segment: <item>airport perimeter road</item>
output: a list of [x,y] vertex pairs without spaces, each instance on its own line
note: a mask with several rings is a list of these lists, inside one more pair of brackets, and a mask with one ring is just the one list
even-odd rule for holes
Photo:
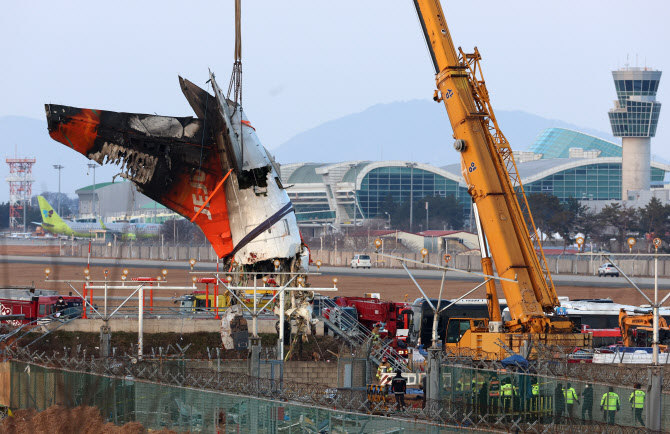
[[[634,288],[622,277],[606,277],[560,274],[551,274],[556,286],[607,288]],[[187,270],[189,266],[186,261],[132,260],[124,259],[92,258],[90,262],[92,266],[105,267],[150,268],[159,268]],[[393,268],[354,269],[346,267],[338,267],[324,266],[318,271],[325,276],[340,276],[407,279],[407,274],[403,269]],[[42,264],[51,266],[60,265],[86,265],[87,258],[34,256],[0,256],[0,264]],[[455,271],[449,271],[446,278],[451,281],[472,282],[481,282],[482,278],[474,274]],[[428,269],[411,269],[412,274],[416,279],[429,280],[440,280],[442,275],[441,271]],[[630,277],[641,289],[654,289],[654,279],[649,277],[634,277]],[[194,271],[216,271],[216,262],[198,262]],[[670,278],[659,278],[659,289],[666,289],[670,287]],[[312,267],[311,272],[317,272],[316,267]]]

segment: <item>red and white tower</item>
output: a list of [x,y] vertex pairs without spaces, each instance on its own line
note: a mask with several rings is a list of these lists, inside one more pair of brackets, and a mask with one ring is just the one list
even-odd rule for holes
[[32,176],[32,167],[36,161],[35,159],[21,158],[6,158],[6,161],[10,168],[10,173],[6,180],[9,184],[10,193],[9,198],[9,222],[10,230],[15,230],[22,228],[24,233],[26,230],[26,207],[30,202],[32,194],[32,184],[35,180]]

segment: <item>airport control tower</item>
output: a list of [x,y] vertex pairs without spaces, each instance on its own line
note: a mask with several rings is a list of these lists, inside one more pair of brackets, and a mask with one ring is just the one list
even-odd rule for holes
[[623,155],[622,164],[622,200],[629,200],[629,191],[650,190],[650,139],[655,136],[661,107],[661,103],[655,100],[662,72],[645,67],[627,67],[613,72],[613,76],[617,95],[614,108],[609,110],[609,118],[614,136],[622,138]]

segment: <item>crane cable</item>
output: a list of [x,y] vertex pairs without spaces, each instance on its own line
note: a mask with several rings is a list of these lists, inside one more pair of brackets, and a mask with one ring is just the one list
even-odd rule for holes
[[241,59],[242,55],[241,34],[241,0],[235,0],[235,32],[234,61],[233,69],[229,85],[227,98],[230,99],[231,93],[232,93],[235,104],[235,110],[238,104],[242,107],[242,63]]

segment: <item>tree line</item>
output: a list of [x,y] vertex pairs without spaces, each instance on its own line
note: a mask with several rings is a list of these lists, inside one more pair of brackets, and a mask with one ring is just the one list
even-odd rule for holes
[[638,208],[629,207],[624,203],[614,203],[605,206],[598,212],[592,210],[581,201],[571,198],[562,203],[557,196],[542,193],[528,194],[528,202],[537,229],[547,237],[557,233],[563,240],[564,248],[574,243],[579,233],[583,236],[587,244],[592,243],[596,245],[598,250],[603,249],[611,251],[618,250],[623,253],[628,248],[626,240],[631,237],[637,238],[644,237],[650,239],[658,237],[668,243],[667,235],[670,230],[670,205],[664,205],[658,198],[652,198],[646,206]]

